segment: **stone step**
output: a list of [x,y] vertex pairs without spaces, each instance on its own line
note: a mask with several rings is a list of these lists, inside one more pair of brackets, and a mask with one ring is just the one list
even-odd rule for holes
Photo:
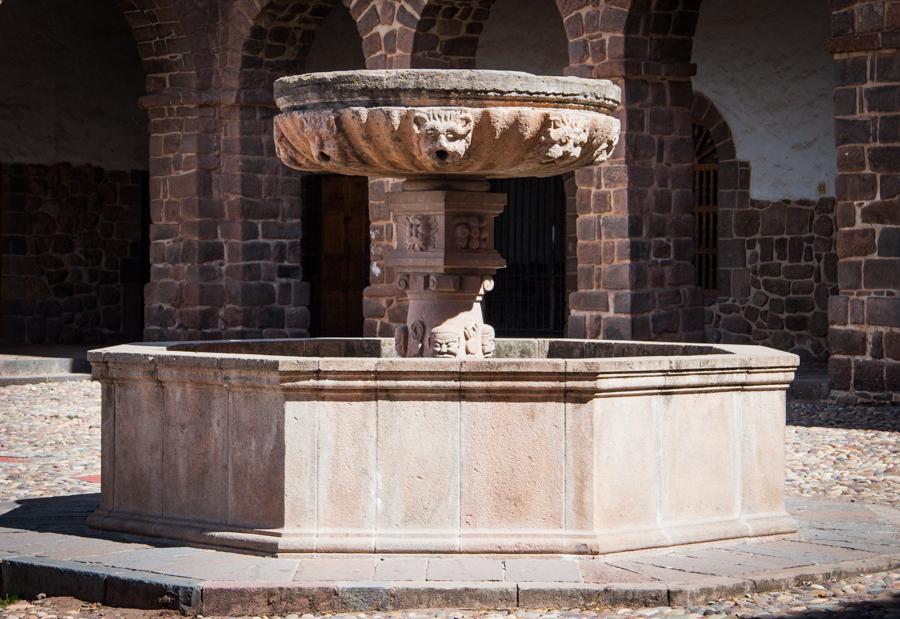
[[805,401],[827,399],[830,393],[828,380],[827,376],[797,376],[791,384],[787,392],[787,399]]
[[0,347],[0,385],[5,385],[63,381],[68,380],[82,380],[90,376],[91,367],[86,358],[88,346],[84,345],[32,346],[21,345]]

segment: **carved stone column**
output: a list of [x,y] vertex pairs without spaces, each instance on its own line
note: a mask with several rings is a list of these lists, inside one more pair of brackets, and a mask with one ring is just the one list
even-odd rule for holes
[[506,263],[494,247],[494,218],[502,212],[506,202],[506,194],[488,192],[489,186],[485,181],[452,179],[419,179],[404,182],[403,191],[387,194],[387,204],[392,214],[398,247],[386,262],[399,273],[398,285],[405,291],[409,301],[407,325],[399,326],[395,335],[398,354],[410,357],[480,357],[493,355],[493,329],[484,323],[481,305],[482,296],[493,287],[493,274]]

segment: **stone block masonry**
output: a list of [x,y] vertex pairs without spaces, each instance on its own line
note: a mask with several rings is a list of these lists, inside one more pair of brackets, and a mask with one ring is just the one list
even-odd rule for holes
[[752,200],[748,208],[723,211],[720,216],[718,299],[706,307],[707,339],[726,343],[751,343],[793,352],[806,359],[825,360],[828,349],[828,298],[837,292],[837,259],[834,246],[834,198],[823,198],[816,202],[804,200],[774,202]]
[[[307,3],[297,12],[289,0],[139,1],[117,3],[129,25],[144,69],[146,95],[139,101],[149,120],[150,215],[150,282],[145,291],[145,340],[305,336],[311,310],[296,233],[301,214],[302,181],[280,169],[269,133],[272,76],[303,65],[303,56],[328,9],[348,11],[360,36],[344,44],[360,46],[367,68],[475,67],[478,41],[492,12],[492,2],[448,0],[352,0]],[[561,1],[556,2],[568,41],[568,75],[612,79],[623,88],[622,139],[608,166],[580,170],[571,184],[577,209],[569,233],[569,337],[701,340],[704,336],[703,294],[694,284],[692,258],[690,116],[693,93],[692,40],[701,6],[695,1]],[[834,216],[839,296],[829,302],[831,389],[855,398],[892,400],[900,393],[900,302],[898,114],[900,107],[900,1],[842,0],[831,3],[832,27],[827,47],[835,60],[834,104],[837,169]],[[813,233],[813,262],[780,262],[782,275],[755,276],[769,300],[753,303],[753,290],[739,311],[724,315],[716,329],[741,337],[750,322],[750,339],[817,355],[822,337],[786,327],[782,336],[767,324],[773,315],[798,326],[807,318],[818,334],[822,310],[813,291],[813,310],[799,300],[791,313],[786,301],[800,292],[777,298],[765,290],[765,280],[800,282],[783,275],[786,267],[817,268],[815,243],[823,234]],[[388,181],[371,181],[372,264],[364,311],[366,334],[388,335],[406,319],[408,304],[385,260],[392,252],[396,235],[383,202]],[[4,224],[2,304],[7,323],[10,305],[17,307],[15,327],[5,332],[48,341],[67,324],[69,310],[58,309],[49,288],[35,305],[60,315],[46,316],[42,337],[38,321],[29,322],[21,305],[25,285],[47,286],[15,269],[39,255],[20,253],[23,234]],[[71,315],[91,338],[115,331],[106,324],[141,314],[99,304],[99,290],[92,292],[99,305]],[[775,234],[765,234],[753,249],[745,240],[743,265],[729,268],[729,299],[738,299],[753,276],[748,258]],[[737,155],[719,151],[722,165]],[[727,249],[740,259],[739,242]],[[83,282],[60,282],[85,291]],[[758,270],[776,269],[759,259]],[[72,295],[87,303],[88,291]]]
[[48,166],[17,164],[0,167],[2,222],[0,228],[0,275],[3,294],[0,304],[3,337],[11,343],[57,343],[109,341],[126,337],[141,338],[143,289],[147,260],[142,242],[142,194],[147,172],[137,171],[109,171],[90,165],[76,166],[63,163]]
[[829,374],[832,389],[857,399],[889,401],[900,398],[900,223],[900,59],[900,3],[835,2],[829,48],[835,58],[835,89],[834,93],[838,166],[836,215],[839,295],[829,300],[830,346]]

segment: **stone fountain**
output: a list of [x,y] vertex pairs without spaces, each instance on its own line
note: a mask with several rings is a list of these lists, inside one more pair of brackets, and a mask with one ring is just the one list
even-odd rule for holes
[[316,74],[282,78],[275,85],[276,102],[283,113],[274,119],[277,155],[288,165],[301,170],[405,178],[402,191],[387,194],[387,205],[393,217],[397,246],[386,262],[399,274],[398,284],[409,300],[408,323],[396,331],[398,354],[408,357],[490,357],[493,353],[494,330],[483,322],[481,296],[493,287],[492,275],[506,264],[494,248],[494,220],[504,209],[506,195],[489,192],[488,178],[555,175],[606,160],[618,139],[619,121],[610,115],[619,103],[619,89],[610,82],[490,71],[405,70]]
[[103,382],[102,499],[88,523],[97,528],[171,538],[214,547],[272,554],[303,552],[600,553],[793,531],[783,503],[785,392],[797,365],[796,356],[759,347],[571,340],[497,340],[482,316],[481,301],[503,259],[493,248],[493,220],[504,209],[505,195],[490,192],[487,178],[552,175],[605,161],[617,141],[619,88],[605,81],[486,71],[399,70],[326,73],[283,78],[276,83],[275,139],[278,155],[288,165],[301,170],[401,178],[402,190],[387,195],[397,249],[387,258],[409,300],[408,318],[392,342],[376,338],[161,343],[118,346],[90,353],[95,378]]

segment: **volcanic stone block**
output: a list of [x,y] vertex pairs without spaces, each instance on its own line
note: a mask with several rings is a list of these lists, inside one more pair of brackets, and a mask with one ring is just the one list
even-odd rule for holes
[[874,325],[892,327],[900,327],[900,298],[890,297],[869,297],[866,306],[867,307],[866,314],[867,320],[870,325]]

